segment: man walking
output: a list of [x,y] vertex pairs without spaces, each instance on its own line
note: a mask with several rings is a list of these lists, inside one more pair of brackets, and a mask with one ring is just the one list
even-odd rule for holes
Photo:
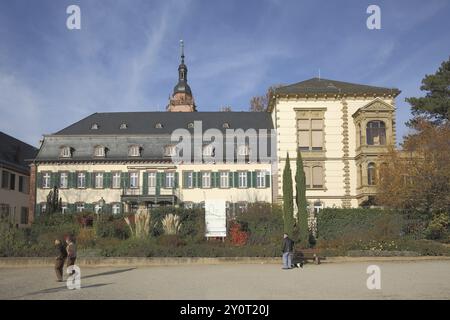
[[67,257],[67,252],[65,247],[63,243],[58,239],[55,241],[56,255],[57,253],[55,264],[55,270],[58,282],[62,282],[63,280],[63,270],[65,261]]
[[289,269],[292,269],[292,257],[294,250],[294,241],[289,238],[287,233],[284,233],[284,237],[283,241],[282,250],[283,255],[282,258],[283,264],[283,268],[281,268],[285,270]]
[[[77,250],[76,245],[72,236],[68,236],[66,239],[67,247],[67,267],[69,267],[73,265],[75,265],[75,263],[77,255]],[[75,273],[74,269],[72,273],[72,274]]]

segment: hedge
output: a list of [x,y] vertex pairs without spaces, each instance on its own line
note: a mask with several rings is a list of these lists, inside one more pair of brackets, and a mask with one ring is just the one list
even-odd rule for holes
[[362,238],[366,239],[370,238],[381,239],[397,238],[401,236],[403,227],[405,222],[403,216],[397,212],[380,209],[347,209],[327,208],[320,211],[317,218],[317,235],[318,239],[326,240],[345,239],[358,239]]

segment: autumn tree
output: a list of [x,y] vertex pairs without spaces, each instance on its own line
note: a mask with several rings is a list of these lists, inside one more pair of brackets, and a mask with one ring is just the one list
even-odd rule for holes
[[382,205],[405,210],[409,212],[416,211],[430,215],[441,212],[450,212],[450,122],[448,121],[450,104],[450,61],[445,61],[434,75],[428,75],[423,79],[421,89],[427,92],[424,97],[406,99],[411,105],[413,119],[406,123],[413,131],[404,138],[403,149],[399,151],[393,149],[380,159],[380,164],[377,201]]
[[267,110],[270,101],[270,97],[273,92],[278,88],[282,86],[284,86],[280,84],[276,84],[278,85],[273,85],[269,87],[265,95],[257,96],[252,97],[250,101],[250,106],[249,111],[254,112],[263,112]]

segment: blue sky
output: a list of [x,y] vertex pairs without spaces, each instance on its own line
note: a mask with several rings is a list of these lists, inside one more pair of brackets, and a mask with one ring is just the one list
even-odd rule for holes
[[[222,106],[232,106],[234,111],[247,110],[251,96],[263,94],[271,84],[290,84],[317,76],[319,68],[323,78],[398,88],[403,92],[397,99],[397,117],[399,138],[407,132],[404,122],[410,117],[409,106],[404,101],[404,97],[421,95],[420,82],[424,75],[433,73],[450,54],[450,2],[446,0],[416,1],[345,1],[255,0],[237,1],[201,0],[195,1],[105,0],[73,1],[57,0],[0,0],[0,130],[36,146],[42,134],[53,133],[94,112],[121,111],[163,111],[177,79],[177,69],[179,62],[179,40],[184,38],[186,50],[186,62],[189,68],[188,79],[200,111],[216,111]],[[81,7],[81,30],[67,30],[66,25],[66,7],[75,3]],[[381,30],[366,29],[367,8],[372,3],[381,7]]]

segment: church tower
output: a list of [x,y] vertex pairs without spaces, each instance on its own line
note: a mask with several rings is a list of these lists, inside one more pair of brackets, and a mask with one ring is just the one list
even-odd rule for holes
[[192,112],[197,110],[195,104],[190,87],[187,83],[187,67],[184,63],[184,45],[183,40],[180,40],[181,54],[181,63],[178,68],[178,73],[179,77],[177,85],[174,88],[173,93],[169,100],[169,104],[166,109],[170,112]]

